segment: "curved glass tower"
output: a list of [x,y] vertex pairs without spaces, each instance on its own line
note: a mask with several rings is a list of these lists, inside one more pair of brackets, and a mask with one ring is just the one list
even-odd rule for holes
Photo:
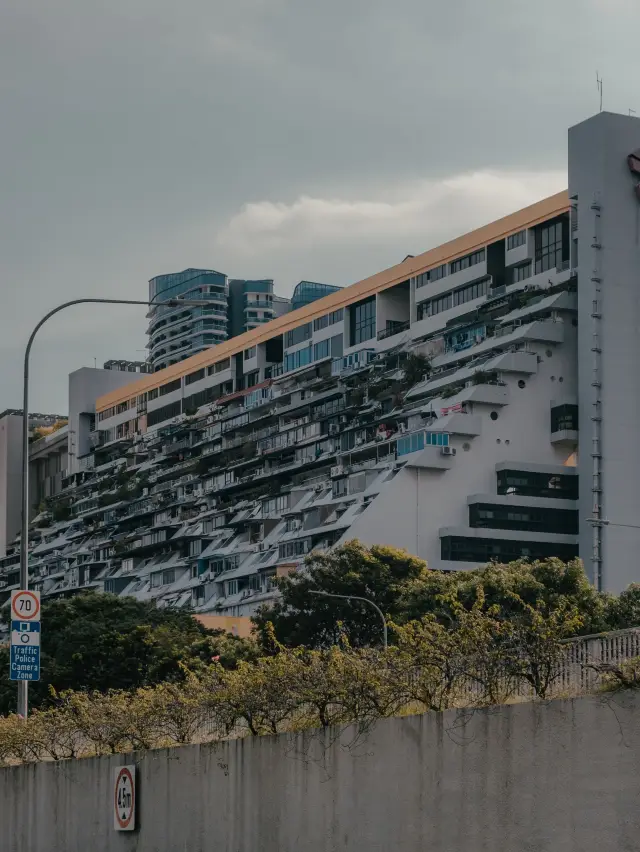
[[149,361],[154,372],[183,360],[209,347],[225,341],[228,336],[228,287],[227,276],[214,270],[189,268],[181,272],[157,276],[149,281],[149,302],[159,302],[178,297],[210,301],[211,307],[181,307],[169,308],[164,306],[152,307],[149,311],[148,341]]

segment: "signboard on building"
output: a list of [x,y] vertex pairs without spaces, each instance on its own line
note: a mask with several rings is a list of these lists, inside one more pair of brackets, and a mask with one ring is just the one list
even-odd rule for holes
[[40,603],[40,593],[27,590],[13,591],[11,597],[11,636],[10,659],[10,679],[14,681],[38,681],[40,677],[40,645],[41,629],[40,618],[41,614]]
[[118,831],[133,831],[135,827],[136,795],[136,767],[131,765],[119,767],[114,770],[113,803],[114,829]]

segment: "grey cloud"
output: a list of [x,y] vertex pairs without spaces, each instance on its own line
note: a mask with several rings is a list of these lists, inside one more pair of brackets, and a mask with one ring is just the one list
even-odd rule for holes
[[[431,216],[416,224],[407,209],[399,227],[378,228],[374,240],[346,228],[352,241],[307,229],[316,238],[291,245],[300,217],[279,231],[275,247],[256,234],[251,252],[223,239],[253,203],[293,210],[300,199],[341,200],[350,205],[397,203],[406,188],[474,172],[555,172],[565,168],[566,127],[596,109],[595,69],[605,76],[605,106],[622,111],[635,107],[636,49],[633,28],[626,26],[632,0],[549,0],[431,1],[417,0],[233,0],[112,0],[109,4],[72,0],[26,0],[2,6],[0,25],[0,106],[3,119],[0,165],[0,250],[3,263],[3,293],[11,294],[0,319],[0,406],[19,404],[20,351],[30,327],[43,312],[64,298],[93,294],[144,296],[150,275],[191,265],[210,265],[236,275],[272,275],[286,292],[299,276],[348,283],[467,227],[460,204],[447,208],[443,228]],[[116,320],[87,307],[78,314],[60,317],[49,333],[34,388],[34,407],[64,408],[66,372],[96,357],[131,356],[144,344],[144,320],[123,308]]]

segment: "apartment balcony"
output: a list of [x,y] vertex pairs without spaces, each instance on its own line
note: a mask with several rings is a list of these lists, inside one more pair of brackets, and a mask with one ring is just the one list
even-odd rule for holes
[[389,321],[387,323],[387,327],[377,333],[377,340],[381,341],[401,333],[409,329],[411,324],[410,321],[401,322]]
[[272,302],[263,300],[251,300],[247,299],[245,302],[244,310],[255,309],[257,308],[269,310],[275,312],[275,310]]

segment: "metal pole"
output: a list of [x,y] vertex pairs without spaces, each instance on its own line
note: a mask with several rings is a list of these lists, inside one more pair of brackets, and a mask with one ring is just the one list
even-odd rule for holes
[[357,600],[365,602],[374,608],[380,616],[383,627],[383,646],[386,651],[388,648],[388,631],[386,619],[381,609],[371,600],[367,598],[353,595],[345,595],[333,594],[317,590],[310,590],[309,593],[320,596],[348,600]]
[[[31,349],[37,332],[52,316],[69,307],[81,304],[109,304],[149,306],[153,303],[148,300],[136,300],[93,298],[81,298],[66,302],[58,306],[45,315],[34,328],[28,340],[24,358],[23,391],[22,456],[22,502],[20,562],[20,588],[24,590],[28,589],[28,561],[29,507],[29,398],[29,361]],[[26,719],[28,714],[28,681],[18,681],[17,713]],[[207,300],[187,300],[177,298],[155,303],[159,306],[165,304],[171,307],[200,305],[208,305]]]

